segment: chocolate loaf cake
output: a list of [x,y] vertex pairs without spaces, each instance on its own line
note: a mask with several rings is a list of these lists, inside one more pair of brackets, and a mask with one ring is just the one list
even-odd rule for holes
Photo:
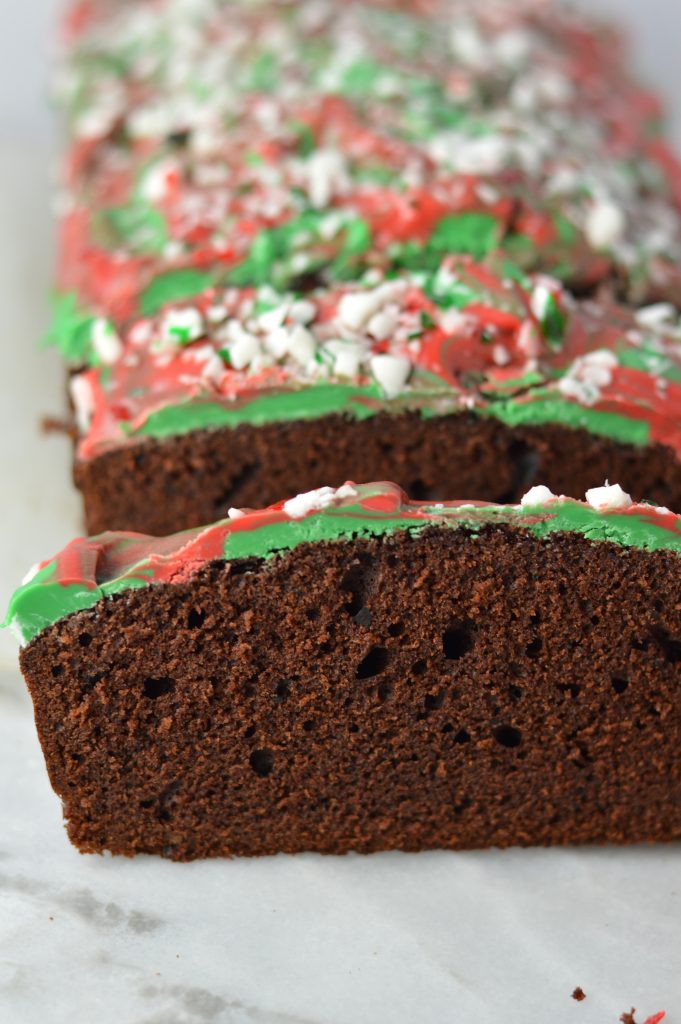
[[73,140],[65,171],[57,316],[49,336],[70,363],[76,439],[75,479],[84,496],[88,529],[123,528],[163,534],[223,518],[231,505],[259,505],[343,479],[396,479],[414,496],[432,501],[455,493],[486,500],[516,501],[538,478],[558,492],[579,493],[609,477],[656,503],[681,508],[681,365],[678,305],[681,301],[681,174],[659,135],[660,106],[629,77],[627,58],[613,32],[543,3],[398,2],[140,0],[134,4],[75,4],[67,21],[68,64],[60,82]]
[[7,620],[25,644],[21,658],[52,785],[62,799],[69,837],[82,852],[155,853],[175,859],[315,850],[330,853],[596,842],[628,843],[681,839],[681,518],[662,508],[634,504],[618,485],[592,490],[583,504],[535,487],[518,506],[410,503],[394,484],[349,485],[312,492],[259,512],[232,511],[228,521],[163,539],[116,533],[75,542],[37,570],[14,597]]

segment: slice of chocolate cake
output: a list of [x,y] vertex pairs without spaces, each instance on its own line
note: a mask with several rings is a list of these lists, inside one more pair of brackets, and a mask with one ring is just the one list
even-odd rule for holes
[[611,32],[567,11],[537,2],[326,2],[137,0],[137,4],[75,4],[68,20],[68,72],[62,77],[72,143],[65,168],[57,314],[50,335],[70,364],[76,440],[75,479],[84,496],[88,530],[119,528],[162,534],[223,518],[231,505],[265,505],[288,494],[348,479],[395,479],[415,497],[433,500],[460,493],[484,500],[515,501],[538,479],[558,492],[579,493],[609,477],[656,503],[681,508],[681,365],[678,305],[681,301],[681,174],[658,134],[659,106],[629,77],[629,61]]
[[7,619],[25,644],[21,657],[51,781],[61,798],[70,838],[83,852],[154,853],[176,859],[313,850],[330,853],[542,844],[651,842],[681,839],[681,518],[662,508],[634,504],[618,486],[592,490],[583,504],[536,487],[518,506],[412,503],[392,484],[348,485],[301,495],[264,511],[232,512],[229,521],[163,539],[116,533],[75,541],[54,560],[42,564],[15,595]]

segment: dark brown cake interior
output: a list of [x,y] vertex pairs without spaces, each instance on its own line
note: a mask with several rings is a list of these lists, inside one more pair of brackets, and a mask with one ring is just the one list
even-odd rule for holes
[[176,858],[314,850],[329,852],[681,839],[681,597],[678,555],[592,542],[571,533],[540,541],[528,533],[499,525],[472,537],[463,531],[432,527],[417,536],[399,533],[381,539],[302,545],[282,558],[209,564],[188,582],[128,591],[48,627],[22,654],[52,784],[64,803],[70,838],[82,851],[150,852]]
[[391,416],[385,412],[363,422],[336,415],[317,420],[205,431],[123,447],[75,466],[75,479],[84,496],[88,533],[122,529],[161,535],[223,519],[230,507],[260,507],[321,486],[339,486],[347,480],[393,480],[416,500],[446,500],[455,495],[468,499],[503,503],[517,502],[534,483],[544,483],[556,493],[580,496],[589,488],[613,479],[640,498],[675,509],[681,508],[681,467],[671,450],[661,445],[635,447],[560,425],[509,428],[499,421],[466,413],[423,420],[417,413]]

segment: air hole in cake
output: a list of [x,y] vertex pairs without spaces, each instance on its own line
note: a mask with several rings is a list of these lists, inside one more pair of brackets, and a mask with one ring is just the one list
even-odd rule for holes
[[446,694],[446,690],[443,689],[436,693],[427,694],[424,699],[424,703],[426,710],[439,710],[443,706]]
[[254,463],[245,465],[229,482],[228,487],[215,497],[212,501],[215,518],[221,518],[225,516],[229,507],[233,506],[240,507],[246,503],[240,496],[261,469],[260,464]]
[[458,731],[454,737],[454,742],[458,744],[464,744],[470,741],[471,738],[469,732],[463,728]]
[[380,701],[384,702],[390,699],[394,693],[394,684],[389,682],[382,682],[378,687],[377,694]]
[[318,608],[310,608],[305,610],[305,614],[306,618],[310,621],[315,621],[320,617],[320,613]]
[[275,688],[275,692],[276,698],[280,701],[285,700],[288,696],[292,685],[290,680],[283,680],[278,682]]
[[514,500],[514,495],[525,493],[537,480],[540,464],[540,458],[538,452],[526,442],[522,440],[515,440],[508,447],[508,462],[513,466],[513,491],[509,500]]
[[446,734],[450,733],[454,731],[454,726],[448,722],[443,725],[441,729],[442,733]]
[[348,731],[351,733],[355,734],[359,732],[359,726],[355,723],[351,723],[348,727]]
[[145,800],[141,800],[139,804],[140,808],[147,809],[151,808],[155,802],[153,799],[149,799]]
[[681,640],[672,637],[661,629],[656,635],[657,640],[667,661],[673,664],[678,663],[681,659]]
[[510,725],[504,724],[493,729],[493,735],[495,740],[501,745],[508,748],[514,748],[519,746],[522,740],[522,734],[518,729]]
[[442,641],[443,649],[445,657],[449,660],[458,660],[471,650],[473,643],[472,632],[470,624],[464,623],[458,623],[450,626],[443,634]]
[[92,636],[87,633],[81,633],[78,638],[78,643],[83,647],[89,647],[92,641]]
[[187,627],[190,629],[199,629],[203,624],[206,617],[206,613],[198,609],[191,609],[187,619]]
[[436,489],[430,486],[420,479],[416,479],[411,482],[407,488],[407,491],[412,499],[418,501],[424,501],[435,500],[438,496]]
[[514,700],[518,700],[523,696],[523,692],[522,688],[514,684],[509,686],[509,696]]
[[63,667],[59,665],[56,665],[51,667],[51,673],[54,678],[58,678],[63,672]]
[[315,722],[310,719],[304,721],[302,726],[304,731],[309,732],[313,731],[315,727]]
[[404,631],[404,626],[402,622],[397,622],[389,625],[387,630],[388,634],[392,637],[397,637],[401,635]]
[[82,692],[84,696],[90,692],[104,677],[104,672],[97,672],[99,673],[87,674],[83,678]]
[[530,658],[534,658],[538,657],[542,649],[542,641],[540,637],[536,637],[526,645],[525,650],[526,655]]
[[386,669],[389,659],[389,653],[384,647],[372,647],[356,669],[356,677],[359,679],[368,679],[380,674]]
[[370,626],[373,618],[371,610],[367,607],[363,607],[358,611],[354,617],[354,620],[358,625],[367,627]]
[[144,680],[143,687],[145,696],[150,699],[157,699],[171,692],[175,687],[175,681],[170,677],[151,678],[151,677]]
[[366,606],[366,597],[369,589],[367,578],[368,564],[356,561],[346,574],[341,583],[341,590],[349,595],[349,599],[343,609],[350,615],[354,617]]
[[421,675],[425,673],[427,669],[427,664],[425,660],[420,659],[413,663],[411,670],[412,674],[417,676]]
[[258,558],[246,559],[236,561],[232,561],[228,563],[230,570],[230,575],[235,576],[239,576],[255,572],[261,567],[263,559]]
[[246,728],[243,734],[245,738],[249,739],[253,737],[256,731],[256,726],[253,724]]
[[255,773],[261,777],[265,777],[269,775],[273,769],[274,763],[274,755],[272,751],[268,749],[259,749],[252,752],[249,759],[250,766]]
[[570,683],[568,684],[557,684],[558,690],[564,694],[568,694],[572,699],[576,699],[579,695],[581,691],[581,685],[574,683]]
[[611,679],[612,688],[617,695],[623,694],[627,689],[629,685],[629,680],[620,676],[613,676]]

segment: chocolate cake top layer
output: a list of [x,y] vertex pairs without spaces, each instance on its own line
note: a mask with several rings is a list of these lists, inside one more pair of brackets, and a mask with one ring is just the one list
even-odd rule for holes
[[25,644],[52,623],[76,611],[91,607],[103,598],[123,590],[155,584],[183,582],[200,567],[214,560],[266,559],[306,543],[385,535],[399,531],[420,531],[430,526],[464,530],[474,534],[489,526],[503,526],[528,531],[541,538],[564,532],[580,533],[591,540],[649,549],[667,549],[681,553],[681,517],[664,508],[635,503],[617,484],[588,491],[586,503],[554,495],[545,487],[533,487],[518,506],[460,502],[432,503],[410,501],[401,489],[392,483],[358,484],[348,483],[339,489],[323,488],[274,505],[264,510],[232,510],[228,519],[202,529],[193,529],[162,539],[131,533],[106,533],[97,537],[76,539],[55,558],[37,565],[14,595],[5,622]]
[[[679,321],[681,298],[681,172],[659,137],[659,106],[629,77],[628,62],[612,32],[542,3],[382,2],[242,2],[142,0],[134,4],[75,2],[67,19],[68,64],[61,83],[74,141],[65,167],[60,292],[51,338],[79,370],[71,382],[83,459],[147,436],[162,437],[203,428],[314,417],[340,411],[356,418],[413,407],[431,416],[467,408],[514,424],[558,422],[634,444],[660,441],[681,455]],[[607,300],[580,301],[605,289],[614,299],[647,306],[636,314]]]

